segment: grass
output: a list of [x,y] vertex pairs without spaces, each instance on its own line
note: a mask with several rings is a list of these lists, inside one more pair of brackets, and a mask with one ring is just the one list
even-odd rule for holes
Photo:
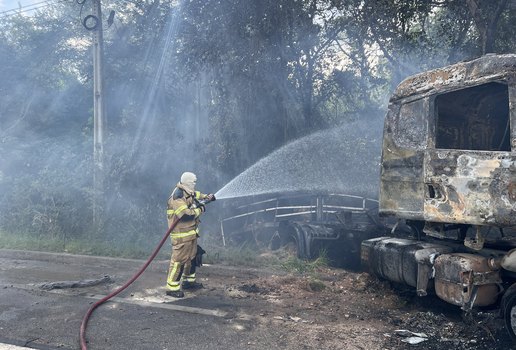
[[257,267],[270,267],[278,264],[275,258],[263,253],[259,250],[250,246],[246,245],[230,247],[226,247],[210,244],[202,247],[208,252],[204,258],[203,261],[210,264],[223,264],[236,266]]
[[[153,249],[126,242],[109,242],[96,240],[82,239],[69,239],[65,241],[61,238],[36,237],[26,234],[13,234],[0,231],[0,248],[5,249],[28,250],[50,252],[62,252],[74,254],[115,257],[139,259],[147,258],[152,253]],[[170,250],[163,248],[157,258],[168,259],[170,255]]]
[[[140,259],[146,259],[154,250],[155,246],[149,247],[155,242],[149,242],[142,246],[135,242],[107,241],[80,239],[75,239],[51,238],[42,236],[36,237],[26,234],[13,234],[0,231],[0,248],[5,249],[28,250],[50,252],[63,252],[73,254]],[[306,261],[285,253],[282,249],[273,252],[248,245],[224,247],[209,240],[205,243],[200,243],[207,252],[202,261],[208,264],[221,264],[233,266],[275,269],[280,269],[291,273],[308,274],[316,281],[317,269],[328,266],[328,261],[323,251],[317,259],[310,261]],[[170,243],[167,242],[156,258],[165,260],[170,258]],[[319,289],[315,284],[312,289]],[[155,245],[160,242],[156,239]]]
[[321,251],[318,258],[314,259],[316,260],[308,261],[302,260],[296,257],[290,257],[285,261],[281,265],[286,271],[299,274],[306,275],[308,276],[306,289],[315,292],[319,292],[325,289],[326,285],[320,280],[319,273],[322,268],[328,267],[328,259],[325,251]]
[[309,261],[302,260],[296,257],[290,257],[285,261],[280,264],[286,271],[298,273],[306,273],[315,274],[319,268],[323,268],[328,266],[328,260],[326,254],[322,251],[317,259]]
[[25,234],[10,234],[0,231],[0,248],[9,249],[31,250],[52,251],[63,251],[63,243],[62,241],[47,239],[44,240],[35,238]]

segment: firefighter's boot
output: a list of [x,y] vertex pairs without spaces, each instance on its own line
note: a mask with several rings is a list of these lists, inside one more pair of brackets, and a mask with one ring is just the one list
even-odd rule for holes
[[196,282],[184,281],[182,285],[182,288],[185,289],[194,290],[198,289],[202,289],[204,284]]
[[166,295],[169,296],[177,298],[183,298],[184,296],[184,292],[180,290],[176,291],[174,291],[168,290],[167,292],[166,290]]

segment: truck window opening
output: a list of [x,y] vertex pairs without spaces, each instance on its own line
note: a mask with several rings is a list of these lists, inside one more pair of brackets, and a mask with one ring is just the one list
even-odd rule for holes
[[484,151],[511,151],[510,140],[509,107],[508,86],[501,83],[489,83],[437,96],[435,101],[436,119],[436,148],[443,149],[477,150]]

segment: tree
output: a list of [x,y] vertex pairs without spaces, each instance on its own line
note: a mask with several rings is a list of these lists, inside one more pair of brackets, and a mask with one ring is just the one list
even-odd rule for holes
[[507,8],[508,0],[501,0],[485,2],[480,2],[476,0],[466,0],[470,14],[473,19],[476,28],[479,35],[479,40],[482,54],[494,52],[497,28],[497,27],[502,15]]
[[[105,27],[105,84],[109,136],[107,143],[108,208],[110,216],[105,237],[138,239],[144,231],[159,232],[164,222],[162,209],[170,188],[184,170],[191,170],[208,179],[210,188],[217,188],[267,154],[302,135],[360,118],[365,119],[384,111],[389,92],[407,75],[489,52],[514,52],[516,28],[513,6],[508,1],[408,0],[193,0],[189,1],[157,0],[115,0],[104,9],[106,22],[111,9],[116,12],[112,25]],[[25,209],[35,206],[48,217],[65,210],[82,213],[81,221],[90,209],[92,121],[91,38],[81,21],[90,13],[76,2],[61,2],[32,17],[14,16],[0,19],[0,93],[0,199],[1,227],[8,222],[26,222],[26,231],[31,231],[34,214]],[[55,232],[69,228],[80,234],[89,228],[79,220],[72,222],[63,219]],[[16,221],[8,215],[17,211]],[[129,231],[119,232],[123,225]]]

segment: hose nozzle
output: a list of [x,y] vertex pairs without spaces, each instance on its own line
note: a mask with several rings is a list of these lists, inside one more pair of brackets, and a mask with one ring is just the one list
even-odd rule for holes
[[200,200],[198,200],[199,203],[203,205],[205,205],[211,202],[216,200],[215,195],[212,194],[208,194],[209,198],[204,199]]

